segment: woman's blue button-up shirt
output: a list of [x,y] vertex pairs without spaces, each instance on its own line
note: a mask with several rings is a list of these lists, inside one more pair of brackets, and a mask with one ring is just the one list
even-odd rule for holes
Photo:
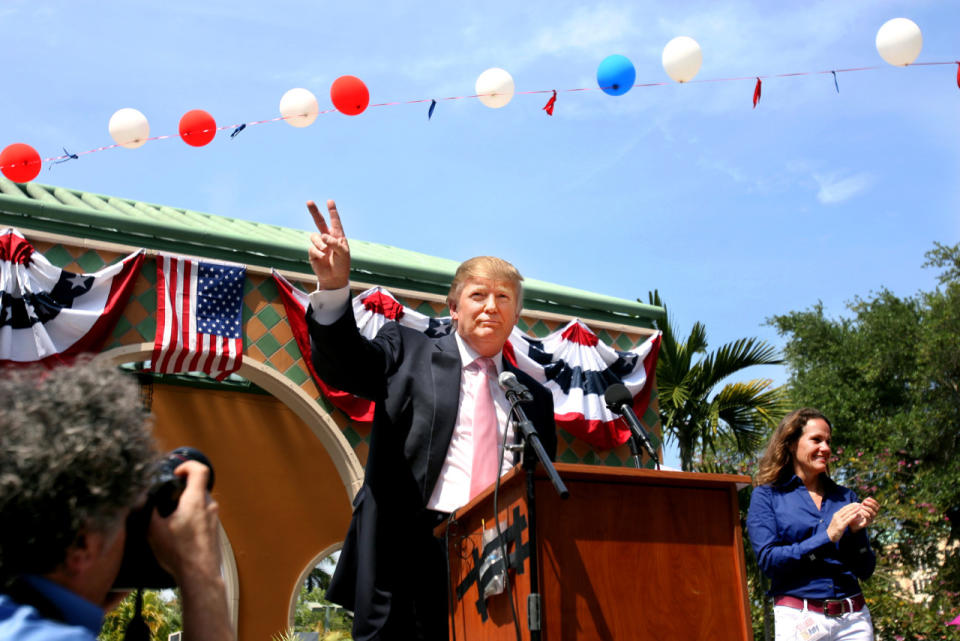
[[761,569],[771,580],[770,594],[774,596],[789,595],[800,598],[823,599],[853,596],[861,591],[858,580],[872,576],[876,562],[865,528],[855,533],[848,529],[836,544],[829,540],[827,529],[834,514],[843,506],[858,500],[854,492],[824,477],[826,491],[819,511],[801,480],[795,475],[783,484],[758,486],[753,491],[747,521],[747,531]]

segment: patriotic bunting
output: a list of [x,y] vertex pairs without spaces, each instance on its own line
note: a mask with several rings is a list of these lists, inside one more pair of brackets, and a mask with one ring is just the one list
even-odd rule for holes
[[[634,409],[641,418],[648,408],[653,376],[660,344],[660,333],[654,335],[634,350],[622,352],[605,345],[581,320],[573,320],[564,327],[541,339],[533,339],[515,327],[504,349],[504,358],[542,384],[554,397],[556,425],[601,450],[611,449],[625,443],[631,434],[628,427],[605,407],[603,395],[607,387],[614,383],[624,383],[634,396]],[[364,337],[373,338],[385,323],[394,321],[433,337],[445,336],[453,329],[449,318],[433,318],[401,305],[386,289],[374,287],[356,296],[352,303],[359,331]],[[329,400],[356,421],[368,422],[373,420],[373,406],[371,402],[332,388],[319,379],[310,362],[310,343],[305,318],[309,302],[308,295],[295,287],[275,270],[272,276],[279,289],[293,334],[314,379]]]
[[221,381],[241,366],[243,345],[241,322],[242,301],[246,267],[182,258],[162,254],[157,256],[157,323],[153,355],[150,370],[162,373],[182,373],[200,370]]
[[131,293],[133,283],[145,256],[144,250],[138,250],[120,261],[91,274],[77,274],[56,268],[16,230],[9,228],[0,232],[0,364],[42,363],[49,366],[69,363],[77,354],[99,351],[112,330]]

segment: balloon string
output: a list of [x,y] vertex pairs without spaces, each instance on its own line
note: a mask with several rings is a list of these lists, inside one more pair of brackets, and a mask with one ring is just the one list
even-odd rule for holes
[[[679,84],[709,83],[741,81],[753,81],[766,79],[829,74],[847,73],[883,69],[885,65],[875,65],[827,70],[733,77],[727,77],[693,80],[687,81]],[[431,98],[386,102],[369,105],[371,107],[382,107],[468,99],[496,95],[496,93],[455,96],[435,99]],[[71,154],[48,157],[43,159],[43,163],[56,163],[90,154],[117,148],[123,146],[117,143]],[[295,116],[279,116],[279,117],[221,126],[211,131],[235,130],[243,126],[253,126],[283,121]],[[959,63],[956,61],[912,62],[906,67],[953,65]],[[555,90],[559,93],[594,91],[601,91],[613,87],[583,87]],[[164,140],[180,137],[178,133],[147,137],[144,142]],[[648,82],[631,85],[638,88],[664,86],[675,83],[670,82]],[[529,95],[551,93],[553,89],[515,92],[516,95]],[[319,111],[317,115],[325,115],[338,111],[334,108]],[[204,129],[195,133],[205,133],[212,130]]]

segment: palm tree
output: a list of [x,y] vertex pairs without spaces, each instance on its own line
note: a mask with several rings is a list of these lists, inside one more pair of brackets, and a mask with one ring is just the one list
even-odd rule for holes
[[[725,436],[733,439],[739,452],[748,453],[756,451],[767,434],[769,426],[775,424],[787,412],[784,387],[771,388],[772,380],[758,379],[727,384],[710,399],[711,392],[723,379],[750,366],[782,363],[773,346],[757,338],[745,338],[723,345],[713,353],[707,353],[706,329],[702,323],[696,322],[685,340],[679,343],[658,291],[648,293],[649,303],[664,308],[665,315],[655,325],[663,334],[656,371],[661,426],[665,436],[677,440],[683,470],[692,471],[695,452],[699,449],[702,458],[708,449],[715,452],[718,439]],[[705,355],[694,363],[694,356],[698,354]]]

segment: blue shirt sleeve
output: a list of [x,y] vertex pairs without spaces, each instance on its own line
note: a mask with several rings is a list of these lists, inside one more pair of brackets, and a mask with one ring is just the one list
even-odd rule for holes
[[816,560],[818,556],[817,550],[825,546],[833,546],[824,529],[801,541],[786,543],[781,541],[772,487],[767,486],[758,486],[753,491],[747,519],[748,534],[760,567],[765,574],[772,578],[782,571],[796,572],[804,565]]

